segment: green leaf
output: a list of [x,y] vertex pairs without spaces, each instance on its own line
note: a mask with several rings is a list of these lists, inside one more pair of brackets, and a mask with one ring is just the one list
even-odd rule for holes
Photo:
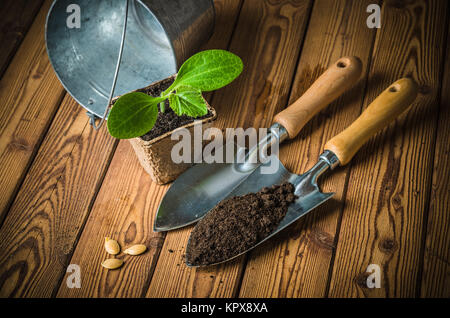
[[202,91],[210,91],[218,89],[230,83],[242,72],[243,64],[239,57],[225,50],[207,50],[196,54],[187,60],[181,67],[175,80],[169,88],[162,92],[160,97],[152,97],[143,93],[134,92],[124,95],[116,101],[110,112],[108,120],[108,129],[110,134],[116,138],[125,139],[142,136],[152,129],[158,116],[158,104],[168,99],[171,107],[178,116],[185,114],[191,117],[198,117],[208,114],[207,105],[202,96]]
[[223,50],[207,50],[195,54],[183,63],[179,70],[176,80],[166,92],[169,92],[179,86],[189,86],[194,87],[202,91],[210,91],[218,89],[230,83],[242,72],[243,64],[240,58],[236,55],[230,52]]
[[153,97],[140,92],[133,92],[121,96],[114,104],[108,116],[107,125],[109,133],[115,138],[126,139],[142,136],[151,130],[155,123],[158,115],[158,103],[166,99],[165,98],[157,97]]
[[176,93],[169,96],[169,102],[170,106],[178,116],[185,114],[191,117],[197,117],[207,115],[208,111],[206,103],[202,96],[201,91],[192,87],[182,86],[178,87]]

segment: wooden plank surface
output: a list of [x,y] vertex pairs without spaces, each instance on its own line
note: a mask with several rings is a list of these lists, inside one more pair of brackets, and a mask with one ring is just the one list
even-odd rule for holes
[[27,0],[2,0],[0,4],[0,15],[2,18],[0,21],[0,30],[3,30],[0,34],[0,43],[2,43],[2,48],[0,51],[0,78],[1,78],[9,63],[16,52],[17,49],[21,43],[44,1],[42,0],[35,0],[31,1]]
[[[212,104],[218,111],[217,127],[269,127],[274,114],[284,108],[287,103],[290,85],[292,81],[306,26],[310,11],[310,1],[292,1],[280,2],[253,0],[244,2],[229,50],[241,57],[244,63],[244,71],[235,82],[215,93]],[[222,265],[202,269],[188,268],[184,263],[185,248],[192,227],[168,232],[146,297],[228,297],[237,295],[242,268],[243,257]]]
[[[124,140],[120,142],[84,230],[78,244],[71,262],[80,266],[83,277],[83,283],[80,289],[68,289],[63,278],[57,297],[135,297],[144,296],[153,273],[164,239],[164,233],[154,233],[152,229],[156,210],[168,186],[159,186],[152,182],[150,178],[141,167],[128,141]],[[217,27],[206,47],[211,48],[226,48],[234,27],[233,19],[237,18],[242,3],[237,0],[221,0],[216,2]],[[112,237],[118,240],[123,247],[136,243],[143,243],[149,247],[149,251],[140,257],[126,257],[124,267],[119,271],[108,271],[101,267],[101,263],[107,256],[104,250],[103,243],[106,236]],[[185,265],[178,262],[178,266]]]
[[[425,216],[428,206],[432,171],[441,69],[443,65],[444,38],[448,3],[444,1],[416,1],[412,2],[383,2],[382,12],[383,22],[377,34],[364,105],[366,106],[392,82],[403,76],[411,76],[419,83],[421,92],[409,111],[361,149],[353,159],[335,259],[329,293],[329,297],[416,297],[420,268],[420,260]],[[378,264],[381,269],[381,288],[368,289],[366,283],[367,275],[366,270],[369,264]]]
[[424,261],[422,278],[421,297],[439,297],[450,298],[450,198],[450,99],[450,58],[450,32],[447,33],[447,41],[446,58],[441,93],[439,120],[437,127],[437,137],[434,158],[433,177],[430,202],[425,250],[424,251]]
[[[372,45],[376,31],[366,27],[367,14],[365,8],[374,1],[350,1],[316,0],[314,5],[290,98],[291,103],[300,97],[329,64],[346,55],[354,55],[360,57],[364,66],[362,78],[356,86],[323,111],[310,122],[296,139],[281,147],[280,158],[287,168],[294,173],[301,173],[306,171],[316,163],[326,141],[346,127],[359,115],[363,101],[367,66],[371,56]],[[349,168],[334,170],[321,184],[323,192],[336,192],[334,198],[285,230],[278,236],[252,252],[249,256],[239,295],[241,297],[323,297],[326,293],[328,278],[328,270],[332,261],[337,229],[345,195],[346,182]]]
[[84,110],[67,94],[22,185],[0,231],[0,296],[29,297],[35,296],[48,297],[55,293],[66,267],[95,195],[108,165],[115,141],[104,129],[96,133],[90,126]]
[[[147,286],[151,273],[155,265],[164,237],[163,233],[153,233],[154,212],[167,186],[159,186],[152,182],[150,178],[140,165],[129,142],[125,140],[120,142],[80,239],[70,263],[80,265],[82,280],[81,288],[68,288],[66,284],[67,273],[60,286],[57,297],[141,297]],[[111,257],[104,251],[104,240],[107,236],[117,240],[121,245],[123,249],[134,244],[145,244],[149,249],[144,255],[124,258],[125,264],[120,271],[109,271],[101,267],[102,260]]]
[[[0,78],[5,66],[9,63],[0,83],[0,125],[0,297],[225,297],[229,296],[252,297],[450,297],[449,278],[450,265],[449,202],[449,111],[450,63],[449,20],[450,5],[446,0],[418,1],[382,1],[382,28],[370,31],[365,24],[367,4],[378,1],[286,0],[216,0],[217,19],[214,35],[203,49],[226,48],[242,57],[245,67],[237,82],[206,97],[218,112],[217,127],[268,127],[274,115],[303,93],[331,62],[346,54],[357,55],[363,59],[365,76],[359,84],[312,120],[295,140],[282,144],[280,158],[289,170],[298,173],[305,171],[315,163],[325,141],[348,125],[387,86],[401,76],[411,76],[420,84],[420,94],[411,110],[365,145],[347,167],[336,169],[320,182],[322,190],[337,192],[335,198],[247,255],[220,266],[197,269],[185,267],[184,254],[191,227],[163,234],[152,232],[156,209],[167,187],[155,185],[141,167],[127,141],[117,142],[103,129],[96,133],[89,125],[85,112],[63,89],[49,64],[43,36],[45,16],[52,1],[5,0],[0,6],[0,14],[13,7],[0,24],[4,45],[0,54]],[[135,243],[145,243],[150,249],[139,257],[122,257],[126,265],[119,271],[105,271],[99,264],[108,256],[103,249],[104,236],[116,238],[124,248]],[[369,264],[381,265],[381,289],[366,288],[366,269]],[[68,289],[66,269],[69,264],[80,265],[82,284],[80,289]]]
[[45,48],[44,35],[45,16],[52,1],[48,0],[42,7],[37,17],[18,51],[0,82],[0,141],[0,200],[0,224],[1,224],[22,180],[61,101],[64,94],[64,90],[55,75],[50,65]]

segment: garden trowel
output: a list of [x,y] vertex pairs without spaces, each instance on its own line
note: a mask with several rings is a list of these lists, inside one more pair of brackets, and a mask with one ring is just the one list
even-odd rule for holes
[[[243,160],[235,160],[231,163],[201,163],[194,166],[179,176],[168,190],[159,206],[154,226],[154,231],[165,231],[179,228],[194,223],[200,219],[219,202],[226,197],[238,186],[250,176],[259,167],[263,164],[278,163],[278,159],[273,156],[264,161],[254,159],[263,157],[262,152],[266,153],[268,148],[285,140],[294,138],[311,118],[357,82],[360,77],[363,65],[358,57],[343,57],[329,67],[309,88],[303,95],[287,108],[276,115],[267,135],[255,146],[244,153]],[[232,146],[236,155],[242,153],[242,147],[229,140],[223,147],[227,150]]]
[[[270,238],[307,213],[333,196],[334,193],[322,193],[317,184],[318,177],[328,170],[333,169],[337,166],[347,164],[362,145],[369,139],[403,112],[415,99],[418,91],[417,84],[409,78],[404,78],[395,82],[380,94],[349,127],[326,143],[317,163],[306,173],[299,175],[291,173],[280,164],[280,168],[278,172],[269,175],[260,173],[265,164],[261,165],[226,197],[229,198],[259,191],[264,187],[290,182],[295,186],[296,201],[289,206],[287,213],[274,231],[263,239],[245,251],[239,253],[228,259],[220,260],[214,264],[225,262],[244,253]],[[186,250],[187,259],[189,259],[190,248],[189,241]],[[199,264],[188,264],[190,266],[199,266]],[[213,264],[200,264],[202,265],[213,265]],[[211,226],[218,226],[216,223]]]

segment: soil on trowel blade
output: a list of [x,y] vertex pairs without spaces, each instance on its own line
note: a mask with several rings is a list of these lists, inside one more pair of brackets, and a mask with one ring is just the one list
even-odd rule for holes
[[[170,108],[168,100],[165,100],[165,109],[164,113],[159,112],[156,122],[152,129],[147,133],[139,138],[141,138],[146,141],[149,141],[166,133],[193,122],[195,120],[199,120],[213,116],[210,110],[206,115],[197,118],[188,116],[187,115],[177,116],[174,111]],[[137,90],[144,93],[145,93],[154,97],[160,96],[161,92],[165,90],[173,83],[173,79],[167,79],[162,81],[157,84],[145,89]]]
[[228,259],[245,251],[272,233],[286,214],[289,206],[297,198],[294,194],[294,186],[290,183],[286,183],[264,188],[258,192],[230,198],[222,201],[205,216],[196,226],[191,235],[186,255],[187,263],[193,265],[205,265],[217,263]]

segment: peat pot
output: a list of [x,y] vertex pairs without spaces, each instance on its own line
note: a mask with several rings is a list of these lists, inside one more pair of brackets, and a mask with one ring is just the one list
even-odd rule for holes
[[[164,184],[172,181],[187,169],[192,166],[192,163],[174,163],[171,157],[172,148],[179,140],[172,140],[171,137],[173,133],[181,129],[185,128],[189,130],[191,136],[194,136],[194,127],[201,124],[202,130],[201,129],[202,137],[205,130],[211,127],[212,123],[217,118],[216,111],[206,101],[208,109],[211,114],[209,117],[186,124],[164,134],[147,141],[140,137],[129,139],[130,142],[138,158],[140,163],[145,170],[151,177],[153,181],[159,184]],[[156,86],[165,81],[172,81],[176,75],[173,75],[163,80],[155,82],[147,86],[133,91],[146,93],[152,86]],[[194,142],[191,142],[191,154],[194,154]],[[116,97],[112,101],[113,104],[119,97]],[[205,141],[202,145],[205,146]]]

